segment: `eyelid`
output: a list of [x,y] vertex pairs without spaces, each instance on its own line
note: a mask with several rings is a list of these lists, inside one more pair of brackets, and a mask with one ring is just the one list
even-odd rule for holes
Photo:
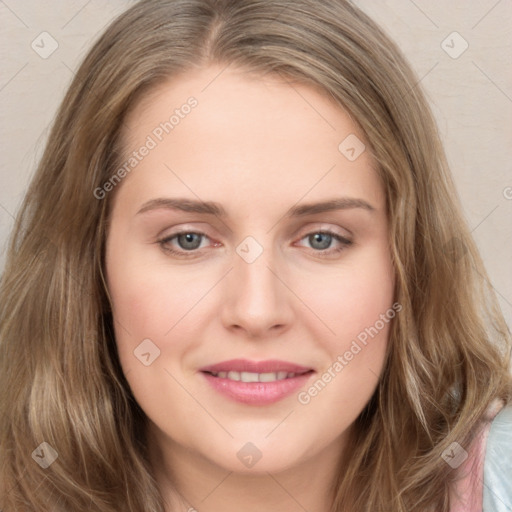
[[208,223],[202,222],[193,223],[186,222],[188,223],[182,223],[176,224],[172,226],[167,225],[165,228],[160,230],[156,236],[156,238],[162,239],[167,238],[184,233],[194,233],[207,235],[206,231],[208,231],[208,227],[198,227],[198,223],[200,225],[208,226]]
[[[311,227],[298,237],[299,242],[308,237],[317,234],[326,234],[330,236],[341,245],[340,247],[317,250],[313,248],[309,248],[310,253],[318,257],[328,258],[333,257],[353,244],[352,237],[347,237],[339,233],[334,228],[321,227],[315,228]],[[174,249],[169,246],[170,242],[181,235],[188,234],[193,234],[197,235],[203,239],[207,239],[212,240],[209,235],[199,230],[189,229],[185,227],[178,230],[165,236],[158,238],[157,242],[163,251],[174,255],[179,258],[194,258],[202,256],[205,248],[201,248],[193,249],[188,251],[184,249]],[[218,242],[214,242],[214,246],[223,245]]]
[[328,233],[335,234],[348,240],[352,238],[353,234],[350,230],[334,225],[330,223],[320,222],[311,222],[297,230],[295,237],[301,236],[301,238],[307,235],[316,233],[320,232],[324,232]]
[[328,259],[329,258],[334,258],[340,253],[355,243],[351,239],[344,236],[331,229],[324,229],[314,229],[309,231],[299,238],[299,242],[310,236],[316,234],[326,234],[330,236],[340,245],[336,248],[331,248],[320,250],[316,250],[312,248],[308,248],[310,253],[316,257]]

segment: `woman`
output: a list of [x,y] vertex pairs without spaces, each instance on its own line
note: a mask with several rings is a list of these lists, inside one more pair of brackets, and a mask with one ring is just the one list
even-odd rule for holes
[[17,222],[1,289],[1,384],[10,391],[1,404],[2,510],[186,511],[193,510],[430,511],[489,510],[511,490],[502,488],[489,450],[507,450],[499,429],[510,432],[510,336],[460,211],[435,124],[415,78],[394,44],[359,10],[344,1],[154,0],[137,3],[109,27],[81,65],[59,112],[44,155]]

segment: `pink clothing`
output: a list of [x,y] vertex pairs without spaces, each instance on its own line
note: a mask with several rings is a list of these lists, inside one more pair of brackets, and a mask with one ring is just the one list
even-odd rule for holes
[[451,504],[450,512],[482,512],[483,508],[483,491],[484,463],[486,448],[486,443],[492,421],[505,404],[497,398],[490,406],[485,416],[483,425],[467,451],[468,457],[456,470],[459,478],[456,482],[453,490],[451,494]]

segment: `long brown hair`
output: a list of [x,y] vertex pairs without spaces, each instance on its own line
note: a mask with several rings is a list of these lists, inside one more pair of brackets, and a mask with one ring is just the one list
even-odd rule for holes
[[[460,209],[433,117],[414,75],[393,42],[362,12],[345,0],[146,0],[135,5],[113,22],[84,59],[60,107],[43,156],[16,221],[0,291],[0,495],[3,512],[33,511],[163,512],[164,506],[149,465],[144,436],[144,415],[131,393],[117,359],[108,297],[103,278],[103,252],[112,193],[99,200],[95,192],[110,180],[123,161],[122,127],[127,113],[149,89],[190,69],[214,63],[246,69],[256,75],[275,74],[316,88],[347,110],[363,129],[384,185],[390,222],[390,244],[397,278],[396,299],[404,308],[393,321],[387,362],[375,394],[357,420],[350,467],[334,477],[332,512],[358,511],[449,511],[449,486],[455,474],[440,455],[454,441],[467,447],[488,405],[496,398],[511,401],[510,335]],[[50,447],[59,454],[49,468],[35,463],[38,456]]]

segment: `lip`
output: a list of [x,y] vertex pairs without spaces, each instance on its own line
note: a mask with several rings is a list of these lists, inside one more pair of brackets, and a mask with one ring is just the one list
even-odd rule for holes
[[216,373],[224,371],[228,372],[233,371],[243,372],[262,373],[285,371],[288,373],[304,373],[314,369],[296,364],[279,360],[252,361],[244,359],[234,359],[201,368],[200,371],[205,372],[214,372]]
[[[258,362],[240,359],[236,359],[201,368],[200,372],[208,383],[213,389],[231,400],[248,405],[259,406],[274,404],[302,388],[315,372],[313,369],[289,362],[274,360],[262,361]],[[228,372],[230,371],[260,373],[270,373],[282,371],[298,374],[294,377],[271,382],[243,382],[217,377],[207,372]]]

